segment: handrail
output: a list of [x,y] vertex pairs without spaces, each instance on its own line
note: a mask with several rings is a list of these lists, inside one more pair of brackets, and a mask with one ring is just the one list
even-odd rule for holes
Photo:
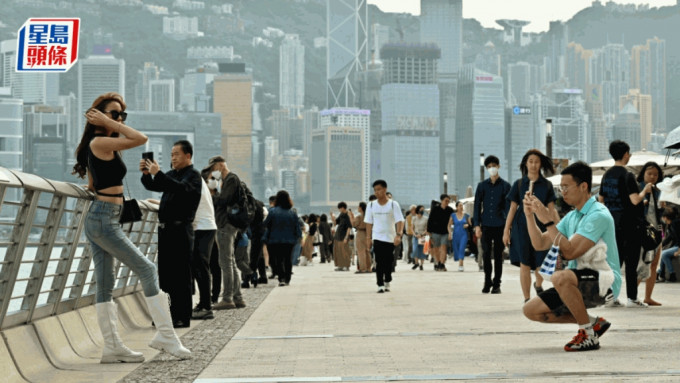
[[[83,231],[87,211],[95,195],[77,184],[51,180],[32,174],[20,172],[0,167],[0,330],[27,323],[94,304],[95,300],[95,291],[92,255]],[[148,259],[156,263],[157,251],[158,206],[139,200],[142,214],[142,221],[124,225],[123,230]],[[138,278],[132,271],[115,260],[114,298],[142,290]]]

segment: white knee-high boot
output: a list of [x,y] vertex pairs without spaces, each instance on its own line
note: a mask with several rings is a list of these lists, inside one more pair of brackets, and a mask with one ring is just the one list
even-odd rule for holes
[[123,362],[142,363],[145,359],[142,353],[133,351],[124,345],[117,331],[117,308],[115,302],[104,302],[95,304],[99,326],[103,336],[104,342],[104,347],[100,363],[112,363]]
[[180,359],[187,359],[191,358],[191,351],[184,347],[175,332],[173,325],[169,308],[168,295],[162,291],[158,294],[151,297],[145,297],[152,318],[157,330],[156,334],[149,344],[150,347],[161,351],[167,352]]

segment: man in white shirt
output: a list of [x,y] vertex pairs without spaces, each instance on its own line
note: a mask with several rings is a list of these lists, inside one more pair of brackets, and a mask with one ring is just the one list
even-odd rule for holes
[[[211,302],[211,284],[210,259],[217,229],[213,202],[210,190],[205,180],[210,173],[209,167],[202,172],[203,181],[202,184],[201,197],[193,223],[194,235],[194,247],[191,261],[192,269],[192,274],[198,285],[200,298],[198,303],[192,312],[192,319],[213,319],[214,315],[212,311]],[[213,178],[212,183],[217,182]]]
[[378,289],[377,293],[383,293],[390,290],[394,247],[400,245],[404,224],[404,218],[399,205],[397,202],[387,197],[387,183],[383,180],[376,180],[373,184],[374,193],[378,200],[370,202],[366,210],[364,221],[366,224],[366,239],[368,248],[373,247],[376,263],[376,273]]

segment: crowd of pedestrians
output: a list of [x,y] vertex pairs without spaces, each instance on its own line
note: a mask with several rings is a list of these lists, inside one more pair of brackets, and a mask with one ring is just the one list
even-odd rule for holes
[[[609,151],[616,164],[604,174],[597,197],[592,196],[592,168],[579,161],[562,170],[558,190],[547,178],[555,173],[553,161],[537,149],[528,150],[519,165],[522,177],[510,183],[499,176],[500,160],[492,154],[483,161],[489,177],[477,185],[472,216],[466,213],[462,201],[453,201],[447,193],[426,205],[411,205],[406,213],[389,192],[386,180],[375,180],[370,201],[357,203],[355,214],[345,201],[338,204],[336,213],[299,215],[288,192],[282,190],[269,198],[269,208],[252,196],[246,184],[228,166],[224,156],[212,156],[201,172],[194,168],[192,143],[182,140],[172,145],[171,170],[164,172],[156,161],[147,157],[140,161],[141,183],[149,190],[162,193],[158,206],[158,255],[157,266],[144,257],[125,235],[118,222],[124,207],[123,182],[127,171],[119,152],[145,144],[148,137],[125,124],[125,104],[121,96],[112,92],[98,97],[86,114],[87,122],[76,156],[75,174],[88,180],[88,188],[97,196],[88,213],[85,233],[92,249],[95,269],[98,320],[105,342],[101,363],[144,361],[142,354],[126,348],[116,330],[116,307],[112,301],[114,258],[126,264],[139,276],[157,332],[149,345],[184,360],[192,355],[181,343],[173,328],[188,327],[191,320],[214,319],[214,311],[247,307],[241,290],[276,279],[281,287],[290,286],[294,267],[333,262],[336,272],[346,272],[355,264],[357,273],[375,273],[378,293],[390,292],[397,259],[413,264],[412,269],[422,271],[429,257],[435,271],[447,272],[446,261],[451,256],[462,273],[467,252],[478,257],[483,273],[482,293],[501,294],[504,254],[507,247],[511,264],[520,267],[520,288],[524,297],[524,313],[528,319],[549,323],[577,323],[579,333],[564,347],[568,352],[599,349],[599,339],[611,325],[605,318],[589,316],[587,309],[603,304],[639,308],[662,305],[651,298],[655,282],[678,280],[672,261],[680,255],[680,218],[677,211],[659,201],[660,192],[656,185],[664,178],[662,167],[652,161],[644,165],[636,177],[625,168],[631,156],[628,144],[618,140],[611,143]],[[644,252],[643,241],[648,226],[664,232],[664,241],[655,248]],[[624,266],[627,302],[618,300]],[[638,298],[639,286],[645,280],[645,299]],[[197,285],[199,298],[195,307],[192,300]],[[552,282],[552,288],[544,288],[544,277]]]

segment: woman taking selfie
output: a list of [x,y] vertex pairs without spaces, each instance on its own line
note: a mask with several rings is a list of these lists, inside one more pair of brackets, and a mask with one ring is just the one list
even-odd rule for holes
[[123,181],[127,169],[120,156],[120,151],[144,145],[148,139],[144,134],[124,124],[127,115],[124,111],[127,105],[118,93],[106,93],[97,98],[85,115],[87,121],[81,141],[76,150],[76,163],[72,172],[82,178],[88,177],[88,187],[96,196],[87,213],[85,225],[85,234],[90,243],[95,269],[97,318],[105,343],[100,363],[130,362],[144,362],[144,357],[141,353],[130,350],[123,343],[117,331],[117,310],[112,298],[115,276],[114,257],[126,265],[138,276],[143,288],[149,310],[158,331],[149,344],[152,348],[169,353],[181,359],[188,359],[192,353],[182,345],[174,330],[170,315],[167,294],[160,291],[156,266],[143,255],[124,233],[119,222],[123,206]]

